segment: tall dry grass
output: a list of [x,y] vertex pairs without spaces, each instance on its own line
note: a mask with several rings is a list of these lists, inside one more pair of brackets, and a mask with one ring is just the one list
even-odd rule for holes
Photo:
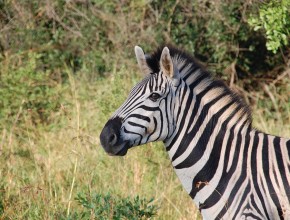
[[[102,78],[92,81],[83,76],[75,76],[68,68],[66,71],[69,78],[69,90],[65,95],[72,103],[62,107],[59,115],[55,116],[60,118],[60,126],[49,128],[40,126],[36,127],[30,124],[29,120],[25,121],[29,112],[23,112],[23,108],[19,105],[19,113],[15,118],[14,124],[9,130],[5,129],[1,131],[1,158],[0,173],[1,177],[2,219],[64,219],[71,214],[82,209],[75,198],[78,193],[85,193],[89,195],[95,192],[104,193],[108,192],[119,197],[135,196],[139,195],[146,198],[155,197],[153,204],[159,207],[157,219],[200,219],[198,212],[190,198],[185,192],[176,177],[171,166],[169,159],[161,143],[152,143],[130,150],[125,158],[111,157],[105,154],[100,145],[98,137],[103,126],[108,118],[113,112],[124,100],[130,89],[141,77],[135,74],[138,69],[128,70],[124,67],[119,71],[113,72],[110,78]],[[285,90],[278,91],[270,85],[265,93],[271,92],[272,96],[263,94],[255,93],[256,103],[252,106],[254,118],[254,126],[266,132],[288,137],[290,133],[289,102],[289,97],[285,94]],[[25,127],[18,127],[18,115],[23,115]],[[261,104],[273,106],[271,109],[261,108]],[[288,89],[287,82],[290,80],[286,77],[282,79]],[[23,139],[19,138],[21,132]],[[22,129],[20,133],[18,129]]]

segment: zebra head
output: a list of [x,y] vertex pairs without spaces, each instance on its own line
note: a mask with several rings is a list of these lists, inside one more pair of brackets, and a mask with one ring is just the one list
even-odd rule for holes
[[138,64],[141,71],[146,77],[132,89],[127,99],[113,115],[105,125],[100,135],[101,144],[108,154],[122,156],[126,154],[129,148],[150,142],[157,141],[163,141],[171,136],[175,128],[175,124],[173,114],[174,109],[172,107],[178,101],[172,98],[179,87],[183,85],[178,69],[170,55],[169,49],[164,47],[158,61],[158,71],[152,69],[148,64],[150,57],[145,57],[143,50],[137,46],[135,48],[135,52]]

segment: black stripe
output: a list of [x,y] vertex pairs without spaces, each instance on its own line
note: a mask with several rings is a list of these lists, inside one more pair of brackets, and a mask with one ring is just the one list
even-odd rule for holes
[[[185,124],[186,116],[186,115],[185,113],[183,118],[182,116],[180,123],[176,126],[178,126],[178,130],[176,134],[173,139],[169,145],[166,149],[168,151],[170,150],[174,143],[177,139],[179,136],[184,124]],[[184,103],[179,104],[181,105],[185,105],[183,104],[187,105],[185,106],[184,111],[185,112],[187,113],[190,106],[192,102],[193,97],[193,93],[189,91],[188,99],[186,100],[186,104]],[[177,123],[178,119],[178,117],[176,118],[174,123]],[[180,112],[180,106],[178,111]],[[176,106],[174,105],[173,105],[174,107]],[[173,100],[172,101],[173,103]]]
[[[266,186],[265,186],[263,181],[261,181],[261,184],[260,182],[259,187],[263,189],[265,193],[266,191],[267,192],[268,189],[266,189]],[[266,214],[267,218],[267,219],[271,220],[271,218],[269,216],[269,211],[271,214],[272,211],[267,209],[265,210],[264,210]],[[268,199],[266,195],[265,194],[263,195],[266,196],[266,199],[265,203],[269,202],[268,201]]]
[[[154,91],[157,91],[158,89],[158,84],[159,86],[158,79],[160,77],[157,77],[161,74],[154,74],[154,80],[155,86]],[[161,77],[162,79],[162,76]]]
[[162,74],[159,75],[160,81],[158,88],[160,92],[162,89],[163,82],[163,78]]
[[255,195],[251,194],[250,199],[251,204],[255,210],[255,212],[259,213],[260,216],[262,216],[262,212],[261,211],[258,207],[255,201],[254,196]]
[[253,141],[253,145],[251,157],[251,163],[252,175],[254,186],[254,188],[258,196],[263,208],[264,213],[265,212],[267,220],[268,219],[270,219],[268,214],[267,211],[266,205],[264,199],[260,190],[261,186],[258,183],[258,168],[257,151],[259,143],[259,141],[260,141],[258,136],[258,132],[255,132]]
[[[224,137],[227,129],[227,125],[230,120],[232,119],[233,115],[232,115],[226,119],[223,123],[214,141],[213,147],[208,160],[204,166],[200,171],[195,177],[193,180],[193,186],[196,186],[197,183],[201,181],[202,182],[210,182],[216,173],[219,164],[221,152],[222,150],[222,145],[224,141]],[[194,187],[191,192],[192,193],[190,193],[192,197],[195,197],[196,193],[202,189],[205,185],[206,184],[202,184],[199,188]]]
[[[199,109],[200,108],[204,108],[204,106],[200,106],[201,100],[205,94],[211,90],[212,89],[217,88],[213,85],[209,85],[206,89],[197,95],[196,96],[191,92],[187,102],[189,102],[189,107],[194,97],[195,99],[195,104],[193,110],[190,112],[191,116],[189,120],[190,121],[186,123],[188,127],[187,129],[191,126],[196,116]],[[166,150],[169,151],[172,147],[180,135],[181,132],[185,123],[184,124],[186,116],[185,114],[184,117],[180,124],[176,126],[178,126],[178,131],[177,131],[175,136],[171,142],[167,147]],[[185,145],[184,143],[180,143],[182,144],[178,147],[178,151],[182,152],[180,153],[182,154],[186,149],[188,145]],[[182,142],[188,142],[188,144],[190,143],[190,139],[192,139],[192,136],[187,136],[189,135],[182,137]],[[217,96],[220,98],[224,97],[224,94],[219,95],[221,96]],[[185,108],[185,110],[188,110],[188,108]]]
[[166,79],[166,82],[164,84],[164,92],[168,92],[166,91],[170,89],[168,89],[169,85],[168,87],[168,81]]
[[[229,149],[231,150],[235,149],[234,155],[231,167],[225,179],[223,174],[220,183],[214,192],[205,202],[207,205],[206,209],[211,207],[215,204],[215,200],[219,200],[219,202],[224,202],[224,200],[220,200],[222,195],[226,189],[232,176],[236,171],[237,165],[239,161],[240,151],[242,147],[241,142],[242,144],[242,137],[241,132],[245,124],[243,124],[239,130],[237,135],[236,146],[233,146]],[[247,173],[246,168],[247,170],[247,157],[249,142],[249,132],[247,132],[245,136],[244,151],[242,152],[243,156],[242,167],[241,173],[238,179],[234,184],[234,186],[224,207],[220,212],[218,215],[221,219],[222,218],[232,204],[235,198],[236,194],[246,179]],[[226,186],[225,185],[222,192],[218,188],[220,184],[222,184],[223,182]],[[227,163],[224,167],[224,172],[227,168]],[[248,188],[246,192],[249,192],[250,188]],[[242,203],[245,200],[241,200]],[[230,157],[226,157],[224,158],[228,158]],[[244,196],[246,196],[245,193]]]
[[290,140],[287,140],[286,144],[286,148],[288,152],[288,158],[290,158]]
[[161,111],[159,107],[160,106],[152,107],[145,105],[141,105],[137,108],[140,108],[146,111],[154,112],[155,111]]
[[133,114],[129,115],[126,119],[126,120],[130,118],[137,118],[148,122],[149,124],[150,122],[150,118],[146,116],[137,114]]
[[127,130],[124,126],[124,131],[125,133],[138,135],[140,138],[141,139],[142,139],[142,135],[138,133],[131,131]]
[[[213,133],[215,127],[219,118],[224,112],[228,108],[234,103],[232,102],[231,102],[221,108],[215,115],[214,114],[207,124],[198,142],[198,146],[194,148],[187,158],[179,164],[175,166],[175,169],[180,169],[189,167],[193,165],[203,156],[204,152],[206,149],[207,143],[210,137]],[[192,137],[193,135],[197,133],[199,128],[202,123],[203,123],[204,119],[208,113],[204,111],[208,111],[209,108],[205,109],[205,107],[202,112],[203,114],[199,116],[199,118],[196,124],[200,126],[195,127],[197,129],[193,129],[188,135]],[[176,154],[173,156],[172,161],[174,161],[174,159],[173,158],[177,158]],[[190,145],[186,142],[186,146]]]
[[[221,199],[221,195],[224,194],[225,191],[233,174],[235,173],[238,162],[238,159],[239,151],[237,150],[234,154],[233,160],[230,168],[228,172],[227,173],[227,168],[229,161],[230,160],[225,160],[225,165],[224,163],[223,172],[220,181],[217,186],[215,190],[216,193],[211,194],[206,200],[205,202],[207,206],[207,207],[211,207],[217,203]],[[224,158],[230,158],[230,153],[233,149],[233,141],[235,136],[234,129],[235,131],[235,126],[233,126],[230,130],[230,132],[228,140],[226,147],[225,156]],[[238,133],[236,144],[234,147],[235,149],[239,149],[241,148],[241,136],[239,130]],[[244,127],[246,122],[244,122],[240,129]],[[220,202],[225,202],[223,201],[222,201]]]
[[131,112],[135,110],[138,106],[139,105],[144,102],[143,101],[139,102],[135,103],[137,102],[129,103],[127,103],[125,107],[124,105],[124,110],[126,110],[122,112],[123,115],[127,115]]
[[[200,67],[195,65],[193,64],[195,63],[190,63],[192,64],[190,68],[187,70],[186,75],[190,75],[195,73],[199,68],[200,70]],[[180,73],[182,73],[184,69],[184,68],[188,66],[188,63],[185,63],[179,70]]]
[[[281,147],[284,147],[280,145],[280,142],[281,138],[279,137],[274,137],[274,138],[273,142],[275,151],[276,159],[281,176],[282,180],[286,193],[288,200],[289,204],[290,202],[290,187],[288,181],[286,177],[287,173],[286,172],[286,168],[284,167],[283,158]],[[290,149],[290,146],[288,145],[287,148]],[[289,144],[290,141],[288,141],[288,144]],[[288,174],[289,176],[289,173]]]
[[141,97],[143,95],[139,95],[140,91],[139,91],[141,88],[137,91],[136,90],[136,94],[135,92],[130,94],[130,95],[125,102],[124,104],[123,102],[122,108],[122,112],[127,109],[126,108],[125,106],[130,106],[130,103],[133,103]]
[[[172,161],[173,161],[185,152],[196,133],[197,133],[205,118],[208,114],[209,108],[213,105],[223,97],[223,94],[222,94],[211,101],[202,107],[203,106],[200,106],[201,99],[203,94],[201,94],[201,96],[196,97],[196,102],[193,110],[192,115],[187,125],[188,126],[186,130],[188,131],[188,130],[192,124],[199,109],[200,108],[202,108],[200,115],[198,117],[198,121],[197,119],[196,123],[190,132],[185,132],[184,136],[181,141],[177,150],[173,156]],[[191,101],[187,103],[189,107],[191,103]],[[180,134],[179,133],[175,136],[179,136]],[[185,123],[181,123],[182,126]],[[211,122],[209,120],[208,124]],[[186,118],[186,115],[183,117]]]
[[[146,92],[147,88],[147,86],[146,86],[142,87],[142,89],[140,93],[139,91],[140,96],[138,97],[142,97]],[[134,97],[134,96],[133,95],[133,97]]]
[[[244,190],[242,198],[241,197],[240,202],[232,219],[236,219],[238,214],[241,209],[243,204],[248,196],[251,188],[250,185],[249,181],[247,185],[244,189]],[[234,192],[234,191],[235,190],[231,191]]]
[[[197,76],[197,77],[191,85],[187,85],[192,87],[192,88],[199,84],[203,79],[208,78],[209,78],[209,76],[205,74],[199,74],[199,76]],[[187,74],[187,75],[183,77],[184,81],[185,81],[191,76],[193,75],[191,74]]]
[[148,83],[150,94],[153,90],[153,86],[155,86],[153,84],[154,74],[153,74],[150,79],[149,81],[149,85]]
[[144,129],[146,134],[147,131],[147,127],[144,126],[136,123],[134,122],[128,121],[128,124],[135,127],[139,127]]
[[159,139],[163,131],[164,121],[164,117],[162,113],[163,113],[160,109],[160,118],[158,122],[159,123],[160,123],[159,135],[158,136],[154,141],[160,140]]
[[249,219],[260,220],[264,220],[262,219],[256,215],[254,214],[256,213],[248,213],[244,215],[245,217],[245,219]]
[[268,135],[264,134],[263,135],[263,140],[262,153],[263,171],[267,186],[268,186],[266,190],[268,190],[271,197],[277,209],[279,215],[280,217],[281,215],[281,219],[285,219],[282,216],[283,216],[283,212],[278,198],[271,180],[270,175],[269,155],[269,150]]
[[148,136],[147,140],[146,141],[147,143],[150,138],[155,132],[157,128],[157,120],[154,116],[153,120],[154,124],[154,128],[153,132],[149,135]]
[[170,110],[170,106],[168,106],[168,98],[171,96],[168,96],[168,93],[165,99],[164,98],[165,112],[165,120],[167,124],[167,133],[168,131],[167,136],[165,139],[166,139],[170,136],[168,135],[172,135],[170,133],[170,128],[172,125],[170,121],[169,116],[170,113],[168,111]]
[[188,109],[192,101],[192,93],[188,91],[185,88],[184,90],[183,88],[182,93],[180,93],[178,98],[180,103],[180,106],[179,104],[177,115],[174,117],[176,117],[175,119],[177,123],[179,119],[179,117],[185,115],[185,116],[188,114],[180,114],[181,110],[184,105],[184,98],[187,92],[189,93],[188,99],[186,101],[186,105],[185,110]]

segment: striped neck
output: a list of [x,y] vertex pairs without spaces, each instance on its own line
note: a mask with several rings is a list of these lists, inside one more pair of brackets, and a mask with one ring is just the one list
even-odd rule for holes
[[[188,146],[192,148],[198,144],[200,145],[202,141],[207,142],[207,140],[200,139],[202,134],[205,139],[207,134],[212,134],[215,130],[219,130],[223,126],[225,131],[235,126],[239,127],[242,125],[251,128],[251,117],[249,109],[243,101],[239,98],[221,82],[214,80],[207,74],[198,68],[192,73],[186,68],[182,67],[181,72],[182,78],[186,86],[181,83],[182,89],[178,88],[177,87],[175,95],[179,99],[172,108],[176,110],[173,115],[173,121],[175,129],[172,135],[164,141],[165,145],[170,157],[173,161],[178,157],[186,150]],[[185,73],[182,70],[187,69]]]
[[[172,136],[164,142],[175,170],[185,189],[194,200],[197,206],[201,209],[211,205],[216,200],[220,199],[219,193],[212,194],[216,189],[217,185],[227,187],[231,182],[232,178],[238,179],[237,173],[232,173],[242,166],[239,162],[239,158],[243,157],[244,152],[247,152],[248,142],[248,137],[251,131],[251,122],[248,114],[245,114],[245,109],[241,105],[224,85],[215,81],[208,77],[203,77],[200,70],[198,70],[192,74],[193,78],[184,78],[187,82],[191,82],[188,87],[183,96],[187,104],[183,103],[179,115],[175,115],[176,128]],[[213,195],[210,200],[205,203],[209,195]],[[225,178],[225,173],[229,173],[229,178]],[[226,167],[224,167],[225,161],[228,161]],[[232,146],[235,146],[233,150]]]

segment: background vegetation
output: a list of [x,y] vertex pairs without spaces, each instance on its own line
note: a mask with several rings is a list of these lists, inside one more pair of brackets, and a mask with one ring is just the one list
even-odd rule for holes
[[183,190],[172,169],[162,144],[149,144],[131,151],[123,158],[113,158],[106,155],[100,147],[98,137],[103,125],[112,113],[124,100],[130,89],[140,78],[133,51],[134,45],[140,45],[149,53],[162,43],[170,42],[192,53],[198,58],[217,76],[225,80],[231,88],[241,94],[253,109],[254,125],[265,132],[290,137],[290,54],[289,41],[290,19],[289,0],[253,1],[244,0],[208,1],[190,1],[168,0],[164,1],[128,0],[117,1],[95,0],[60,0],[32,1],[1,0],[0,5],[0,203],[0,219],[101,219],[139,218],[172,219],[200,219],[199,215],[190,199]]

